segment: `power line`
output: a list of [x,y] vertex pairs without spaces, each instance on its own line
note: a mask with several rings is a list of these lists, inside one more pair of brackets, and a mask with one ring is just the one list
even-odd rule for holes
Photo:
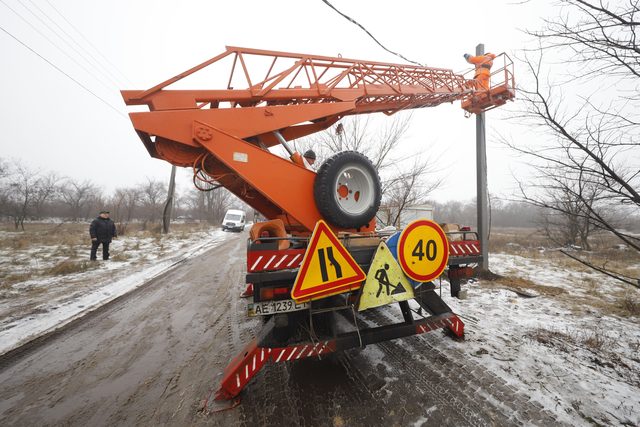
[[[82,69],[89,74],[93,76],[93,73],[80,63],[74,58],[52,41],[28,20],[5,2],[4,0],[0,0],[3,4],[19,17],[28,25],[45,39],[52,45],[66,56]],[[106,86],[101,80],[97,79],[95,80],[108,90],[112,89]]]
[[95,52],[99,55],[117,72],[128,82],[131,82],[124,73],[104,55],[102,53],[82,32],[61,13],[49,0],[45,0],[54,11],[72,28],[79,34],[86,43],[93,48]]
[[60,68],[33,49],[15,36],[0,25],[0,29],[19,43],[26,48],[46,62],[58,71],[64,75],[75,83],[87,92],[89,93],[120,115],[125,118],[127,118],[127,116],[103,98],[99,96],[77,80],[68,74]]
[[359,27],[367,34],[381,47],[388,52],[403,59],[404,60],[419,66],[425,66],[425,65],[415,61],[410,60],[401,54],[390,50],[383,45],[362,25],[356,21],[352,18],[345,14],[340,11],[335,7],[327,0],[322,0],[323,4],[324,3],[336,12],[349,21]]
[[[52,23],[70,40],[78,46],[83,52],[87,54],[93,59],[93,63],[90,61],[70,43],[61,36],[45,22],[38,17],[41,22],[61,40],[64,42],[88,63],[94,67],[94,68],[118,87],[121,84],[117,81],[117,77],[113,76],[109,71],[101,67],[101,66],[97,61],[95,57],[82,46],[70,35],[54,20],[32,0],[28,0],[46,19]],[[26,9],[25,4],[20,0],[17,1]],[[32,14],[37,17],[33,12]]]

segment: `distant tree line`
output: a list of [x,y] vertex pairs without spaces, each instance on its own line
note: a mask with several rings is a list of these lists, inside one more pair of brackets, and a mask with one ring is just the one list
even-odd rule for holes
[[[167,183],[152,179],[131,186],[116,188],[112,193],[107,193],[91,180],[80,180],[63,176],[56,172],[35,170],[19,161],[8,161],[0,158],[0,219],[12,221],[16,230],[24,230],[25,221],[55,218],[73,221],[83,221],[96,216],[101,209],[109,210],[121,233],[125,232],[128,224],[133,222],[140,223],[143,229],[160,222],[164,204],[167,198]],[[228,208],[242,204],[224,188],[204,193],[190,186],[186,192],[176,194],[174,198],[173,217],[219,224]]]
[[[491,196],[490,222],[492,226],[501,227],[537,228],[543,215],[542,209],[532,209],[530,205],[517,201],[504,201]],[[440,223],[452,223],[475,227],[477,222],[477,205],[475,199],[467,201],[450,201],[442,203],[434,202],[429,203],[434,207],[434,219]]]

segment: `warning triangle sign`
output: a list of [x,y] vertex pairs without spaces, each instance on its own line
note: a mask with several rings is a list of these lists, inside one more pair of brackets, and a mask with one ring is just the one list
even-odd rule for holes
[[414,298],[414,294],[413,289],[399,265],[384,242],[381,242],[377,249],[368,272],[365,284],[362,290],[358,308],[359,311],[392,303],[406,300]]
[[324,221],[321,220],[317,222],[294,283],[291,293],[292,298],[297,302],[303,302],[323,298],[352,290],[359,289],[366,276],[360,267]]

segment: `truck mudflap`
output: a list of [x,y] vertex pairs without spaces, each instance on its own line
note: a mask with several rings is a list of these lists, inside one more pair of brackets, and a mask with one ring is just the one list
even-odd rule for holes
[[226,368],[219,388],[215,395],[215,400],[231,400],[238,396],[255,375],[269,362],[277,363],[293,361],[313,357],[320,359],[324,356],[334,352],[367,345],[389,340],[425,333],[439,329],[447,329],[459,338],[464,336],[464,323],[452,312],[447,312],[416,320],[371,328],[340,334],[334,338],[322,341],[298,343],[284,347],[272,347],[265,340],[275,325],[273,317],[266,323],[259,336],[250,343]]

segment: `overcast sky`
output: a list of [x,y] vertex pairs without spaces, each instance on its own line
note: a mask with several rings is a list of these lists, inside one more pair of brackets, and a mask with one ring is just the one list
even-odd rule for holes
[[[0,120],[0,158],[21,159],[34,168],[57,171],[75,179],[90,179],[107,190],[144,181],[146,177],[168,180],[170,165],[150,157],[125,116],[128,111],[119,94],[119,89],[146,89],[223,51],[227,45],[394,62],[401,61],[380,48],[361,30],[338,15],[320,0],[276,1],[160,1],[0,0],[0,26],[78,81],[96,95],[90,94],[4,32],[0,31],[0,50],[2,54]],[[462,53],[473,53],[477,43],[484,43],[488,52],[513,54],[529,40],[521,30],[539,28],[542,17],[556,13],[545,2],[479,1],[436,2],[400,0],[390,2],[355,0],[330,0],[336,7],[360,22],[384,44],[411,59],[436,67],[461,71],[467,68]],[[439,154],[446,185],[433,195],[439,200],[475,198],[475,118],[465,118],[459,103],[415,111],[411,128],[400,150],[403,155],[417,151]],[[489,181],[491,193],[507,195],[513,187],[512,173],[524,174],[512,154],[497,144],[496,134],[516,135],[518,140],[530,141],[535,137],[523,129],[515,130],[504,118],[507,113],[499,109],[487,113]],[[68,41],[61,28],[83,47],[62,41],[52,30]],[[211,81],[205,89],[223,88],[227,81]],[[181,187],[187,186],[187,172],[182,172]]]

